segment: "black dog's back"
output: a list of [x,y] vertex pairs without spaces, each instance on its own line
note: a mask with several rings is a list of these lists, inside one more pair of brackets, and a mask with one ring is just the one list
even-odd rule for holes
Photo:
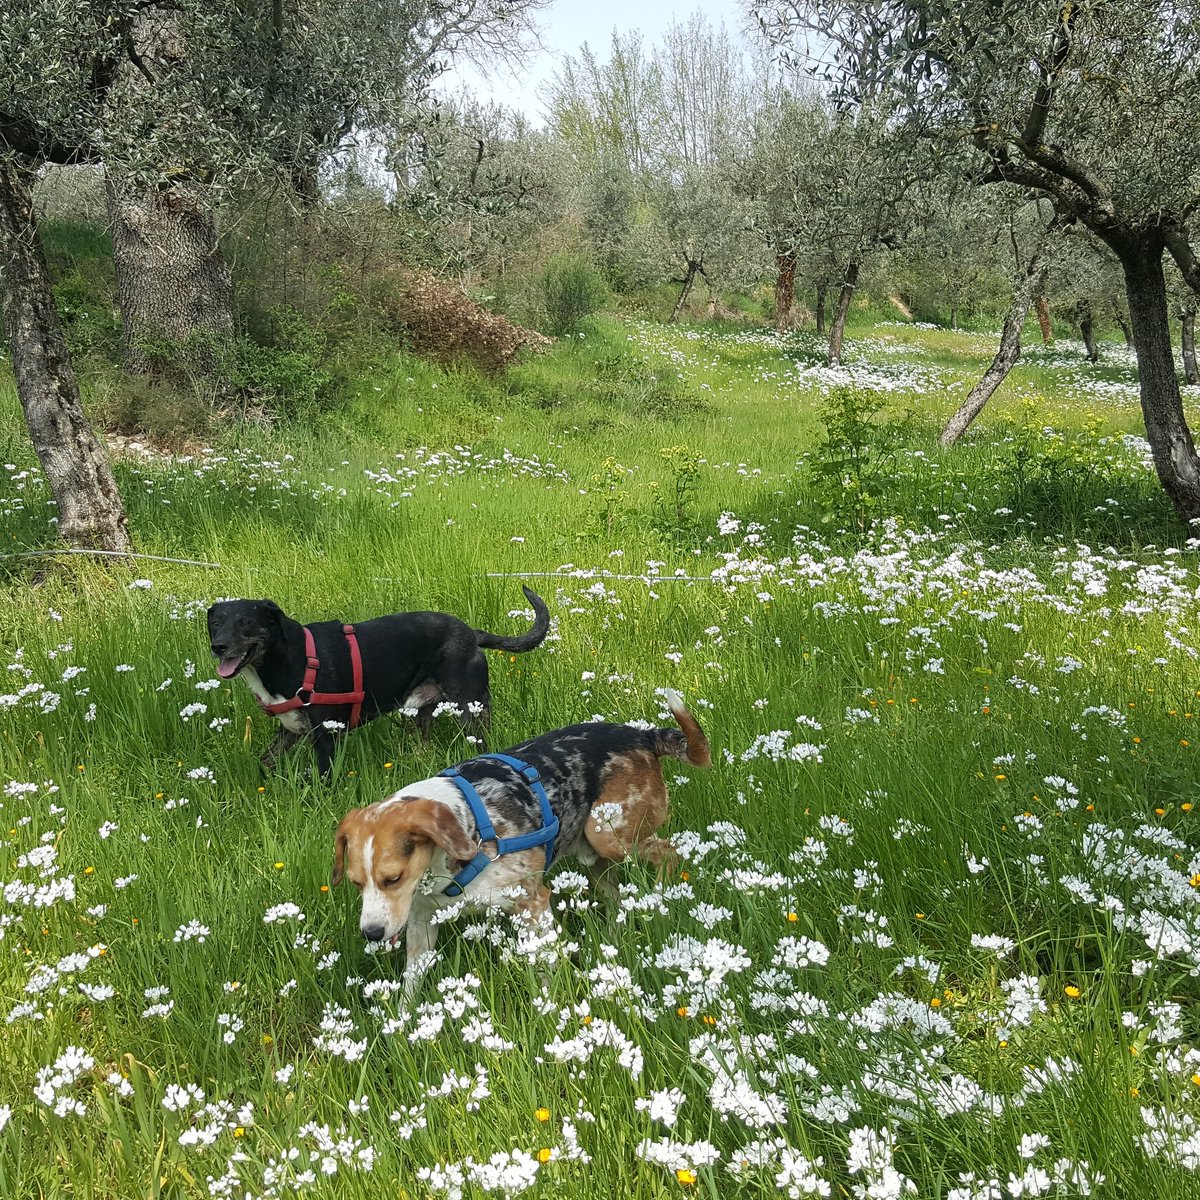
[[[550,614],[542,599],[526,587],[524,593],[534,608],[535,624],[524,634],[508,637],[477,630],[451,614],[429,611],[404,612],[365,620],[353,626],[361,665],[363,698],[359,722],[399,709],[413,709],[421,732],[427,733],[439,703],[453,706],[461,721],[481,745],[490,717],[490,693],[487,662],[481,647],[517,653],[536,648],[549,632]],[[210,643],[222,676],[229,679],[243,670],[261,702],[292,699],[304,688],[329,695],[344,695],[355,691],[353,652],[342,622],[324,621],[302,627],[269,601],[226,601],[213,605],[208,616]],[[306,704],[283,717],[286,727],[266,756],[269,762],[305,734],[315,743],[322,772],[328,772],[333,753],[332,731],[351,722],[352,704]],[[307,661],[306,630],[311,635],[317,666],[315,683],[304,683]]]

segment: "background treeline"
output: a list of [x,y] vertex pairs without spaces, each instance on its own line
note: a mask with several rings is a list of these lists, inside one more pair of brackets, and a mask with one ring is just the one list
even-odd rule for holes
[[[189,214],[199,233],[180,237],[181,217],[158,211],[131,231],[103,165],[50,168],[35,185],[58,306],[73,350],[91,356],[91,383],[106,420],[153,433],[201,432],[213,417],[286,415],[336,398],[372,358],[403,342],[422,352],[462,356],[492,371],[535,338],[506,330],[457,296],[455,288],[487,310],[554,337],[574,333],[583,318],[605,304],[665,320],[713,318],[812,330],[840,344],[846,318],[860,312],[958,327],[994,329],[1010,304],[1014,282],[1050,217],[1047,204],[977,188],[934,165],[918,179],[889,137],[885,119],[846,118],[823,90],[773,65],[768,52],[696,15],[650,46],[636,33],[616,34],[602,53],[585,46],[565,63],[540,96],[546,124],[539,129],[517,111],[418,90],[385,129],[351,129],[310,176],[290,181],[243,179],[208,212]],[[1129,328],[1120,276],[1094,239],[1063,233],[1035,299],[1050,336],[1116,336]],[[133,262],[139,242],[173,269]],[[122,273],[141,298],[123,305],[118,291]],[[182,275],[192,303],[175,313]],[[97,370],[103,360],[126,369],[119,377]]]
[[899,319],[1001,329],[995,363],[942,435],[947,444],[960,436],[1017,359],[1025,319],[1036,313],[1042,338],[1078,334],[1096,361],[1101,337],[1120,337],[1137,354],[1147,430],[1159,476],[1184,521],[1200,518],[1200,465],[1183,412],[1173,329],[1187,382],[1195,381],[1194,323],[1200,274],[1190,228],[1200,202],[1200,86],[1188,47],[1200,48],[1200,23],[1177,5],[932,5],[924,1],[746,5],[750,33],[736,36],[696,14],[651,45],[631,32],[567,58],[541,96],[545,125],[438,87],[456,61],[520,64],[532,41],[543,0],[336,0],[332,4],[114,0],[69,6],[36,0],[0,26],[0,234],[6,326],[18,393],[68,541],[120,549],[129,544],[118,492],[83,410],[75,364],[85,360],[93,410],[110,424],[162,433],[197,432],[232,419],[273,420],[335,403],[398,345],[495,373],[546,335],[565,337],[607,302],[670,321],[697,317],[811,328],[833,366],[843,361],[847,320],[866,307]]

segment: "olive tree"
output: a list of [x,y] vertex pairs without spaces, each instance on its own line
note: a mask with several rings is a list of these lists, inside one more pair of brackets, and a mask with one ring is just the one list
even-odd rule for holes
[[998,298],[1007,283],[1013,199],[996,190],[977,189],[967,178],[944,172],[922,184],[911,202],[916,219],[899,257],[897,273],[909,304],[957,330],[963,317],[975,314]]
[[1066,4],[1044,0],[810,0],[806,3],[753,4],[766,31],[786,51],[825,75],[835,92],[849,96],[889,94],[897,108],[897,126],[914,145],[927,140],[969,149],[978,182],[1023,188],[1049,199],[1063,221],[1082,223],[1111,250],[1121,267],[1138,362],[1141,405],[1154,462],[1162,486],[1191,533],[1200,532],[1200,460],[1184,415],[1173,356],[1163,258],[1169,251],[1190,288],[1200,293],[1200,264],[1193,247],[1194,218],[1200,203],[1200,15],[1196,6],[1153,0],[1088,0]]
[[57,507],[57,534],[73,548],[121,552],[131,550],[126,513],[104,449],[85,417],[77,382],[51,290],[45,256],[37,232],[31,192],[33,173],[29,166],[0,157],[0,264],[4,333],[11,351],[13,371],[29,434]]
[[791,131],[786,140],[792,228],[796,245],[826,264],[835,264],[834,285],[837,291],[829,332],[829,365],[841,364],[847,318],[864,267],[884,250],[899,248],[907,236],[913,215],[910,198],[917,175],[910,172],[910,163],[898,157],[886,107],[868,104],[848,109],[820,101],[800,110],[790,105],[784,112],[791,116],[783,128]]
[[557,220],[563,206],[563,171],[557,160],[559,149],[543,131],[534,129],[522,115],[500,106],[439,99],[414,111],[412,121],[387,131],[386,160],[393,184],[392,209],[413,217],[410,255],[438,270],[455,272],[465,287],[484,277],[501,283],[513,262],[525,261],[538,241],[539,231]]
[[[776,328],[783,332],[795,324],[795,293],[797,278],[815,280],[818,291],[818,332],[824,332],[824,295],[822,291],[837,265],[829,260],[828,248],[812,238],[809,226],[810,207],[804,198],[804,175],[808,165],[806,147],[826,119],[818,97],[779,86],[770,90],[756,107],[750,134],[743,146],[735,149],[730,162],[730,175],[736,191],[748,200],[750,219],[767,246],[775,265],[774,299]],[[812,260],[819,255],[823,259],[818,266]]]
[[1012,299],[1003,323],[996,353],[982,376],[949,419],[939,435],[940,445],[954,445],[964,434],[1006,378],[1020,357],[1022,333],[1030,308],[1040,296],[1044,296],[1049,276],[1053,243],[1058,230],[1055,222],[1046,223],[1036,202],[1027,207],[1033,211],[1014,210],[1008,214],[1007,242],[1012,256]]
[[[453,59],[517,59],[528,44],[532,17],[545,0],[368,0],[363,4],[276,0],[257,15],[235,0],[209,5],[166,0],[142,4],[132,24],[129,59],[122,64],[112,102],[150,131],[140,170],[127,170],[127,155],[108,161],[109,207],[127,367],[140,373],[154,367],[153,344],[162,342],[175,353],[190,346],[192,367],[212,368],[210,348],[232,329],[232,282],[220,249],[218,209],[231,169],[241,167],[246,150],[290,184],[289,191],[305,209],[320,202],[322,169],[343,150],[361,143],[372,127],[393,122]],[[161,125],[178,125],[182,118],[189,126],[190,156],[180,161],[172,144],[155,144]],[[207,144],[212,130],[230,127],[244,133],[241,144]],[[227,23],[229,34],[212,22],[211,17]]]
[[837,294],[829,335],[829,360],[832,366],[841,362],[846,319],[864,267],[883,250],[901,246],[913,222],[915,210],[910,197],[922,173],[913,169],[914,154],[900,154],[886,98],[858,97],[852,103],[840,102],[816,89],[790,86],[786,78],[760,95],[750,133],[733,153],[733,174],[737,187],[751,199],[757,228],[764,236],[776,261],[776,318],[781,328],[790,323],[791,289],[796,274],[807,275],[818,284],[818,325],[823,325],[824,287],[832,277]]

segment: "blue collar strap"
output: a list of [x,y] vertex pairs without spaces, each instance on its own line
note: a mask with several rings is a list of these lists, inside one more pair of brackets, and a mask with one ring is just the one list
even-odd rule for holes
[[490,856],[482,850],[454,876],[452,881],[442,890],[445,895],[458,896],[489,864],[502,855],[545,845],[546,869],[551,865],[560,822],[552,809],[536,768],[513,757],[498,752],[476,756],[501,761],[516,771],[529,784],[541,807],[542,827],[528,834],[507,838],[498,838],[481,797],[473,785],[462,776],[457,766],[448,767],[439,774],[449,778],[457,785],[473,814],[481,843],[496,841],[496,852]]

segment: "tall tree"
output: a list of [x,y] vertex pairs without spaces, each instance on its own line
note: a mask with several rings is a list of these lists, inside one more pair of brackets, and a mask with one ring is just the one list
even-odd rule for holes
[[738,50],[722,23],[714,28],[699,11],[684,24],[676,22],[668,27],[654,56],[659,78],[659,151],[673,161],[692,167],[710,167],[725,157],[744,124],[749,93]]
[[1004,320],[996,354],[982,377],[971,389],[964,401],[947,422],[939,437],[941,446],[951,446],[961,438],[1003,382],[1020,357],[1022,331],[1035,297],[1044,293],[1049,271],[1049,255],[1047,243],[1052,234],[1051,230],[1038,227],[1030,239],[1032,246],[1023,250],[1018,240],[1016,214],[1010,214],[1009,233],[1015,277],[1010,308]]
[[74,548],[124,552],[132,549],[126,513],[104,449],[84,415],[79,389],[50,286],[49,276],[34,217],[29,169],[0,157],[0,268],[4,330],[11,352],[16,385],[31,438],[56,506],[58,535]]
[[601,60],[586,42],[576,56],[567,56],[562,66],[543,91],[549,131],[570,146],[589,167],[600,160],[621,168],[629,177],[638,178],[650,167],[662,107],[660,70],[644,49],[641,35],[635,32],[622,35],[613,29],[608,60]]
[[[705,280],[713,290],[743,280],[755,255],[747,253],[746,216],[721,164],[747,118],[747,90],[739,51],[722,25],[715,28],[699,13],[685,24],[672,24],[660,44],[647,52],[639,35],[613,35],[609,59],[603,61],[586,44],[578,57],[569,57],[545,91],[549,129],[566,143],[580,168],[579,198],[613,284],[641,274],[649,263],[665,272],[678,269],[680,290],[670,318],[679,316],[697,280]],[[617,212],[597,202],[607,197],[619,203]]]
[[1191,533],[1200,533],[1200,460],[1184,415],[1172,351],[1163,257],[1169,250],[1189,286],[1200,293],[1200,262],[1193,250],[1192,223],[1200,201],[1200,11],[1168,0],[1107,0],[1106,4],[1010,0],[816,0],[756,6],[767,32],[799,58],[813,61],[807,35],[816,32],[834,89],[849,95],[886,92],[895,99],[913,144],[928,137],[971,148],[979,181],[1025,188],[1050,199],[1063,220],[1081,222],[1111,249],[1122,270],[1139,370],[1139,389],[1147,435],[1159,480]]

